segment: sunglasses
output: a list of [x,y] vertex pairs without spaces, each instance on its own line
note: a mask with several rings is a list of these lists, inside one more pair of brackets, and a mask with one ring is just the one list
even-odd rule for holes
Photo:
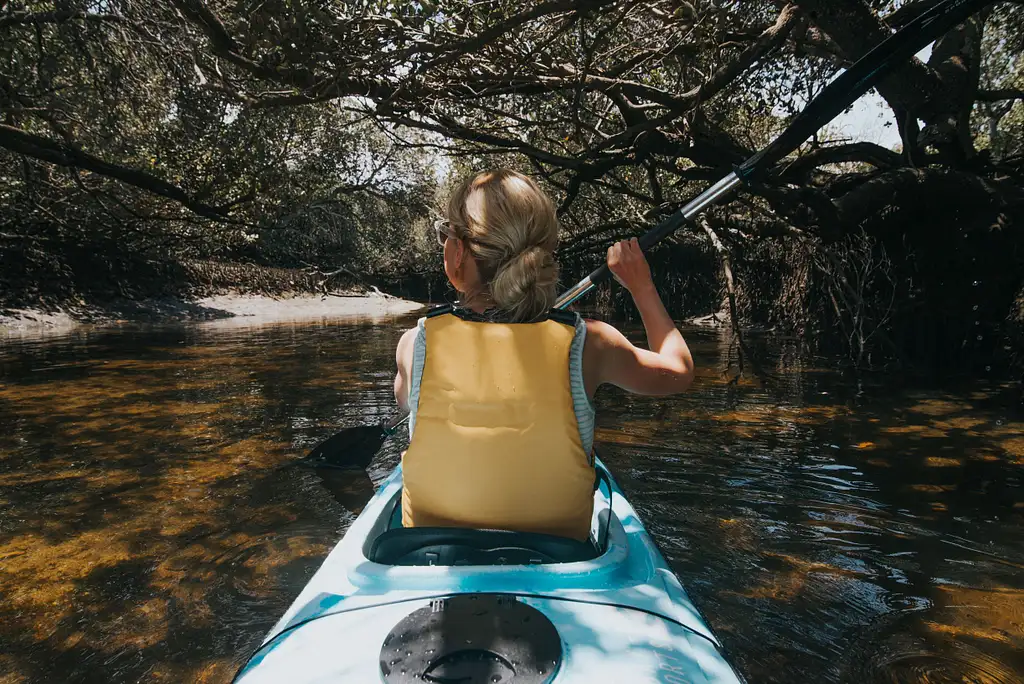
[[436,240],[439,246],[444,247],[447,239],[456,237],[450,226],[450,224],[447,219],[440,219],[434,222],[434,229]]

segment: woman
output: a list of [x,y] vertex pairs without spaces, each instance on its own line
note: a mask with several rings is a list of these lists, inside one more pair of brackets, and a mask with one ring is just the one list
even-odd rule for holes
[[410,445],[403,457],[403,526],[451,526],[538,532],[586,540],[591,528],[594,476],[593,462],[594,394],[605,383],[642,395],[666,395],[686,391],[695,371],[687,345],[664,308],[636,239],[617,243],[608,250],[607,262],[616,279],[630,291],[643,319],[650,351],[633,346],[614,326],[552,309],[559,275],[553,254],[560,229],[552,202],[531,178],[507,169],[481,172],[463,182],[449,199],[446,221],[438,225],[438,241],[443,245],[445,274],[460,296],[458,305],[435,310],[402,336],[397,349],[396,399],[401,409],[410,411]]

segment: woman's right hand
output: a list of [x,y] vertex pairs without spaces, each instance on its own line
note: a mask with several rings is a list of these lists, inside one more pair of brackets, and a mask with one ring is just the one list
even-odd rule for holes
[[654,287],[649,266],[642,250],[639,245],[637,238],[618,242],[609,247],[607,255],[607,265],[618,282],[628,289],[634,295]]

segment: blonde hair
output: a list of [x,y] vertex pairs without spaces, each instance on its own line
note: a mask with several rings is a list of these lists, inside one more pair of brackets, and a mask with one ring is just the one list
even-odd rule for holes
[[526,322],[538,319],[555,304],[558,276],[558,267],[553,254],[558,242],[559,225],[555,208],[551,200],[531,178],[509,169],[498,169],[479,173],[463,181],[448,200],[447,217],[456,236],[465,241],[480,273],[483,291],[469,295],[484,294],[513,321]]

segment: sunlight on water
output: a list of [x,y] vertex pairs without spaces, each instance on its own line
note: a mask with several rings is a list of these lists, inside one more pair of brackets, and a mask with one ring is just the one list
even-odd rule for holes
[[[77,332],[64,338],[11,340],[0,347],[0,651],[0,682],[225,682],[280,615],[372,493],[372,480],[288,466],[337,427],[384,420],[392,415],[394,347],[407,320],[247,327],[192,326]],[[820,360],[797,360],[775,341],[763,340],[779,382],[768,390],[749,377],[730,384],[728,341],[711,332],[689,332],[700,372],[690,395],[653,400],[604,389],[598,399],[598,446],[739,669],[753,682],[1024,682],[1024,420],[1014,388],[992,384],[940,389],[844,376]],[[403,439],[391,441],[370,470],[377,483],[396,461]]]

